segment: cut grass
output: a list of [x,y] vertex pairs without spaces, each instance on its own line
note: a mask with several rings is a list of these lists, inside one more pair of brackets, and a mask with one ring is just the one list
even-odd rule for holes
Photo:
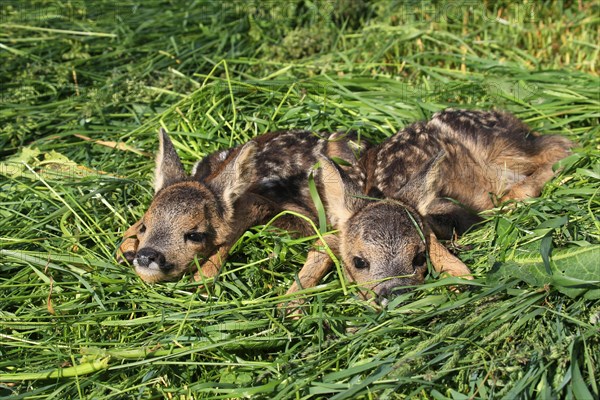
[[[285,2],[262,7],[258,3],[168,2],[155,1],[117,5],[113,2],[10,2],[0,8],[0,79],[2,83],[0,127],[0,394],[14,398],[423,398],[598,398],[600,306],[597,263],[600,239],[599,154],[598,4],[594,2],[333,2]],[[346,296],[338,274],[333,270],[320,286],[302,292],[304,316],[297,320],[286,319],[278,307],[303,262],[310,240],[296,240],[274,230],[253,229],[244,235],[220,276],[204,291],[188,279],[151,286],[140,281],[132,270],[115,264],[113,256],[124,230],[141,216],[151,199],[152,157],[160,124],[168,128],[187,167],[211,151],[237,144],[274,129],[300,128],[325,131],[353,129],[378,142],[404,126],[448,107],[507,108],[543,134],[563,134],[580,145],[540,198],[522,202],[503,212],[490,212],[483,226],[452,244],[478,277],[469,289],[457,294],[450,290],[458,281],[430,276],[423,286],[392,301],[383,311],[358,298],[351,284]],[[551,256],[549,276],[542,258]],[[111,141],[125,144],[117,149],[107,146]],[[24,146],[40,150],[26,153]]]

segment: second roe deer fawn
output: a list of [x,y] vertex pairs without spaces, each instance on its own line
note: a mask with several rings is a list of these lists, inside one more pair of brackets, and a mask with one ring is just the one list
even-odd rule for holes
[[[331,224],[340,230],[339,235],[326,237],[333,250],[340,256],[347,277],[382,300],[424,281],[428,252],[435,270],[469,278],[470,270],[438,242],[437,238],[448,238],[455,232],[461,234],[479,220],[477,212],[489,209],[506,200],[518,200],[539,195],[545,183],[554,176],[552,165],[569,154],[572,142],[561,136],[536,134],[512,114],[496,111],[454,110],[450,109],[435,114],[430,121],[412,124],[364,154],[350,176],[327,158],[322,158],[318,180]],[[330,258],[322,254],[308,258],[303,270],[308,274],[322,276],[331,266]]]

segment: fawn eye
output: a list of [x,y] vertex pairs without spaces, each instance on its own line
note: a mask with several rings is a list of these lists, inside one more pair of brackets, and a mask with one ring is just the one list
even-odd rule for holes
[[199,232],[189,232],[184,235],[184,240],[193,242],[198,243],[204,242],[206,238],[206,234]]
[[354,257],[353,260],[354,267],[358,269],[364,269],[369,267],[369,262],[364,259],[360,257]]
[[414,268],[422,267],[426,262],[426,257],[425,252],[418,252],[414,257],[412,263]]
[[141,224],[139,228],[139,233],[144,233],[146,230],[146,226],[143,224]]

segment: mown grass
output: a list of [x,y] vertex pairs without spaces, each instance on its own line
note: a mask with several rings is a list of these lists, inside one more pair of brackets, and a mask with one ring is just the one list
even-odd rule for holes
[[[152,2],[7,2],[0,9],[1,100],[0,117],[0,395],[15,398],[438,398],[598,398],[600,377],[599,226],[599,109],[598,48],[599,11],[597,2],[487,2],[289,1],[278,3]],[[143,284],[132,270],[114,263],[114,251],[125,229],[142,215],[152,196],[151,180],[157,128],[162,124],[171,131],[186,167],[213,150],[238,144],[269,130],[292,128],[320,130],[353,129],[378,142],[404,126],[448,106],[509,109],[543,134],[563,134],[580,144],[541,197],[490,213],[483,226],[451,245],[478,276],[469,289],[458,293],[451,290],[457,281],[429,276],[424,286],[393,301],[383,311],[358,298],[351,284],[346,294],[335,271],[320,286],[297,294],[307,299],[302,319],[288,320],[277,307],[303,261],[311,239],[294,239],[272,229],[255,228],[241,239],[221,275],[205,291],[189,280],[152,285]]]

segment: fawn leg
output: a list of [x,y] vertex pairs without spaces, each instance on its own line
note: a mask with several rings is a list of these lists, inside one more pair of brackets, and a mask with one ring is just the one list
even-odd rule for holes
[[124,234],[124,239],[121,244],[118,250],[117,255],[117,263],[123,264],[126,262],[131,263],[135,257],[139,243],[137,236],[141,222],[141,219],[140,219],[126,230]]
[[[304,265],[298,274],[298,280],[294,282],[288,290],[287,294],[293,293],[304,288],[313,287],[320,281],[329,270],[333,264],[332,260],[324,250],[320,250],[317,248],[323,246],[323,242],[317,241],[316,248],[309,251],[306,261]],[[330,235],[325,237],[324,238],[325,244],[331,249],[334,254],[338,252],[338,245],[339,241],[337,236]]]
[[452,254],[438,241],[436,235],[430,232],[429,239],[429,256],[435,270],[439,273],[447,273],[452,276],[461,277],[465,279],[473,279],[471,272],[467,266],[462,261]]
[[228,255],[228,253],[232,246],[230,245],[223,245],[217,249],[216,253],[210,256],[207,261],[202,264],[200,268],[194,275],[194,281],[203,281],[204,279],[216,276],[218,274]]
[[245,231],[255,225],[265,223],[271,217],[277,214],[279,208],[276,204],[262,196],[248,192],[236,202],[233,220],[235,222],[230,222],[232,230],[227,236],[225,243],[220,245],[214,253],[200,266],[200,270],[195,273],[194,278],[197,281],[216,276],[220,271],[232,247]]
[[551,166],[546,166],[539,169],[531,175],[527,177],[522,181],[512,186],[509,190],[500,200],[501,202],[509,200],[521,200],[539,196],[543,187],[554,175],[554,173]]
[[[321,280],[334,263],[329,255],[323,250],[319,250],[318,247],[323,245],[320,240],[315,243],[315,248],[309,251],[306,261],[304,265],[298,274],[298,278],[291,286],[285,294],[290,294],[296,292],[304,288],[313,287]],[[299,306],[304,303],[304,299],[298,298],[279,304],[278,307],[285,309],[285,314],[292,319],[298,319],[301,314],[301,310]],[[337,236],[328,236],[323,239],[334,253],[338,253],[338,240]]]

